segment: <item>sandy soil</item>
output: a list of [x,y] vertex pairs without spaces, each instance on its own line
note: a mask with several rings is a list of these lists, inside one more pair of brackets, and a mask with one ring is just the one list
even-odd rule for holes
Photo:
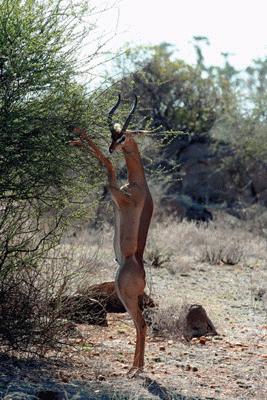
[[[147,269],[147,280],[151,296],[158,302],[160,311],[167,309],[165,318],[168,319],[168,307],[172,306],[177,307],[177,314],[182,303],[195,303],[203,305],[220,335],[204,340],[194,339],[189,343],[170,333],[164,336],[154,336],[150,330],[147,338],[145,372],[136,379],[128,379],[125,375],[132,362],[135,339],[135,331],[132,322],[127,314],[109,315],[108,319],[109,327],[77,325],[69,336],[68,342],[58,354],[51,351],[45,360],[27,360],[2,356],[1,362],[0,393],[4,399],[95,399],[215,399],[220,400],[248,399],[263,400],[267,398],[267,299],[258,295],[259,289],[266,288],[267,266],[264,257],[232,265],[221,263],[217,265],[196,262],[194,256],[181,257],[177,255],[167,267]],[[112,248],[106,249],[97,274],[97,280],[101,282],[113,278],[116,266],[114,262],[105,263],[105,257],[110,260]]]
[[[146,369],[144,374],[136,379],[130,380],[124,377],[132,361],[135,338],[133,324],[127,315],[109,315],[109,327],[105,328],[94,326],[80,325],[76,327],[76,336],[69,341],[74,347],[66,347],[61,354],[50,354],[46,362],[34,361],[26,363],[9,358],[3,359],[1,364],[2,376],[0,380],[2,393],[6,393],[6,398],[25,398],[16,396],[14,392],[20,393],[29,391],[29,395],[45,389],[55,390],[59,393],[69,393],[67,398],[102,398],[106,392],[107,398],[116,398],[124,395],[128,398],[179,398],[178,393],[182,398],[247,399],[267,399],[266,375],[267,359],[267,322],[264,301],[255,301],[251,285],[255,271],[251,268],[244,268],[240,266],[213,266],[203,264],[195,266],[189,271],[174,275],[163,269],[150,271],[148,281],[153,282],[152,293],[162,308],[176,303],[178,309],[181,302],[199,303],[204,306],[219,332],[219,336],[203,341],[194,339],[189,343],[174,337],[155,337],[150,333],[147,340],[146,353]],[[58,382],[54,388],[53,381]],[[81,397],[72,397],[76,394]]]

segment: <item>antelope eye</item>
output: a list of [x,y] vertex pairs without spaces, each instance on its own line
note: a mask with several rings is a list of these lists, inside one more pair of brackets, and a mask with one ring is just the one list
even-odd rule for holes
[[117,144],[121,144],[125,141],[126,137],[124,135],[116,141]]

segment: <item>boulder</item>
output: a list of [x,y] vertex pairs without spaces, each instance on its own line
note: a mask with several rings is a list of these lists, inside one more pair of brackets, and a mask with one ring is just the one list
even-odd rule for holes
[[[249,167],[245,172],[243,167],[237,161],[233,162],[233,154],[234,150],[227,144],[215,141],[207,137],[199,138],[176,137],[165,150],[163,154],[164,159],[169,165],[164,169],[168,171],[168,166],[174,168],[168,173],[171,177],[164,187],[164,197],[172,197],[167,202],[165,198],[162,207],[166,204],[168,208],[177,209],[177,214],[183,218],[198,220],[204,220],[211,218],[205,212],[201,215],[200,209],[194,208],[187,212],[188,208],[185,204],[179,204],[174,207],[175,199],[180,203],[179,198],[182,196],[190,198],[191,202],[200,207],[207,207],[211,205],[215,208],[219,207],[228,210],[234,209],[237,203],[241,202],[244,206],[249,205],[256,201],[265,206],[267,205],[267,180],[266,165],[257,163],[254,167]],[[172,203],[171,207],[168,206]]]
[[258,192],[257,198],[260,204],[265,205],[263,206],[267,206],[267,189],[264,190],[259,193]]
[[96,299],[89,297],[91,296],[80,294],[74,294],[76,295],[65,296],[61,298],[61,303],[59,309],[59,317],[66,319],[79,324],[87,324],[104,326],[108,326],[107,321],[107,312],[104,305]]
[[201,305],[197,304],[187,304],[182,306],[179,317],[178,322],[178,328],[186,340],[190,341],[193,337],[210,336],[214,336],[218,334],[213,324],[207,314],[205,310]]
[[213,216],[211,212],[203,205],[195,203],[191,200],[189,196],[183,195],[170,195],[162,198],[161,203],[161,207],[166,213],[166,211],[175,215],[181,220],[185,219],[189,221],[208,222],[212,220]]
[[[94,285],[89,287],[82,292],[86,294],[97,301],[104,306],[106,312],[111,313],[125,313],[126,311],[116,292],[115,288],[115,284],[114,280],[109,282],[106,282]],[[145,308],[151,308],[156,306],[152,298],[145,293],[144,292],[144,296],[140,300],[139,305],[142,310]]]
[[[126,312],[125,308],[118,297],[115,288],[115,281],[105,282],[100,284],[94,285],[82,290],[75,295],[65,296],[60,299],[59,315],[61,318],[65,318],[76,323],[83,323],[95,325],[106,326],[108,325],[107,320],[107,313],[124,313]],[[146,308],[155,307],[155,304],[152,298],[145,293],[141,299],[139,305],[142,310]],[[57,306],[58,302],[54,301],[52,305],[54,308]]]
[[250,172],[250,176],[252,181],[252,189],[255,194],[258,195],[266,190],[267,190],[267,168],[265,165],[261,166],[260,165],[256,165],[255,169]]

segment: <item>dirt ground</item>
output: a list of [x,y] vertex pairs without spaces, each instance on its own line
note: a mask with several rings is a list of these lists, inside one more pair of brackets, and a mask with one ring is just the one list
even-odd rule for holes
[[[197,262],[195,255],[187,254],[182,258],[174,243],[173,256],[169,264],[158,268],[147,267],[147,281],[150,294],[157,302],[164,318],[169,319],[168,310],[177,306],[177,313],[183,303],[201,304],[206,310],[220,335],[210,338],[194,339],[188,343],[171,332],[156,336],[149,330],[147,338],[145,360],[145,372],[137,378],[127,379],[126,373],[132,363],[135,340],[135,330],[132,322],[127,314],[110,314],[108,318],[108,327],[77,325],[70,334],[68,341],[61,352],[55,353],[51,351],[45,360],[31,360],[25,361],[10,357],[1,357],[0,393],[4,399],[100,399],[222,399],[226,400],[243,399],[267,400],[267,301],[265,293],[267,272],[267,263],[263,253],[256,255],[252,252],[246,256],[246,260],[233,265],[222,263],[215,265],[205,262]],[[109,259],[112,250],[109,246],[102,255],[102,263],[98,268],[97,282],[113,279],[116,267],[112,260],[107,266],[105,259]],[[58,397],[50,397],[52,392]],[[169,240],[166,234],[164,241]]]

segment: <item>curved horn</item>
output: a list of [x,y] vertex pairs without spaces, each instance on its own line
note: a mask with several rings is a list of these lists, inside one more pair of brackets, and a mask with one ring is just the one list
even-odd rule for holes
[[131,120],[136,109],[138,100],[136,95],[134,93],[134,102],[131,110],[123,126],[122,131],[123,132],[125,132],[126,131]]
[[111,134],[114,130],[114,128],[112,118],[114,113],[119,106],[119,105],[121,101],[121,96],[122,95],[118,94],[118,99],[116,103],[109,112],[108,117],[108,122],[109,128],[111,132]]

